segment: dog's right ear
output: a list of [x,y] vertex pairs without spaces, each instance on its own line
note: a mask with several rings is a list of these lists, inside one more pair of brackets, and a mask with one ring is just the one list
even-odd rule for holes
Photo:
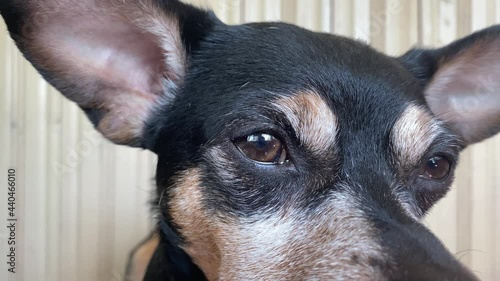
[[44,78],[68,98],[79,105],[102,134],[112,142],[134,146],[144,146],[145,125],[156,108],[172,101],[176,90],[183,82],[189,57],[188,50],[208,33],[218,21],[213,14],[175,0],[108,0],[104,1],[84,0],[0,0],[0,11],[17,46]]

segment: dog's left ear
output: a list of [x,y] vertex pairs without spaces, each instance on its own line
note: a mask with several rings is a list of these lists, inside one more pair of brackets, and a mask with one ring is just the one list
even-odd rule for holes
[[500,132],[500,24],[480,31],[438,49],[417,49],[411,50],[399,58],[403,63],[421,82],[424,89],[425,98],[430,108],[437,117],[446,122],[451,129],[462,138],[465,144],[477,143]]

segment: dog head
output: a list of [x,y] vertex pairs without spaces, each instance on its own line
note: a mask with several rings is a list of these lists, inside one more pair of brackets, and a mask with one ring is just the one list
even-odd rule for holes
[[475,279],[418,220],[449,190],[460,150],[495,134],[500,130],[500,26],[491,27],[438,49],[414,49],[400,57],[389,57],[360,42],[328,34],[316,33],[283,23],[257,23],[233,26],[223,24],[213,14],[173,0],[115,0],[103,1],[49,0],[11,0],[0,3],[0,10],[17,45],[43,76],[69,99],[77,103],[104,136],[115,143],[146,148],[158,154],[157,188],[160,219],[166,226],[163,235],[174,243],[211,280],[269,279],[410,280],[471,280]]

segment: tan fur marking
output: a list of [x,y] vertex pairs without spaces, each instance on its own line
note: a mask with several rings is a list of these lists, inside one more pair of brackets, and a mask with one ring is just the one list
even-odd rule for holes
[[284,114],[286,115],[302,143],[304,145],[317,155],[322,155],[331,151],[336,137],[337,125],[337,120],[330,108],[320,95],[313,91],[299,93],[288,97],[283,97],[274,102],[274,106]]
[[420,158],[440,132],[441,130],[440,122],[437,120],[423,108],[412,104],[407,107],[398,120],[393,128],[391,137],[392,143],[395,147],[398,159],[396,160],[404,165],[417,165]]
[[230,219],[207,214],[202,205],[202,191],[200,185],[200,171],[196,168],[185,171],[181,174],[171,192],[171,212],[174,223],[179,227],[181,233],[187,240],[183,248],[189,254],[210,280],[288,280],[292,278],[303,280],[316,280],[328,278],[351,280],[383,280],[381,272],[369,263],[374,260],[382,262],[386,259],[380,246],[374,238],[377,234],[360,210],[355,197],[347,192],[334,194],[314,214],[306,216],[302,212],[289,209],[278,211],[274,215],[253,217],[245,219]]
[[178,184],[171,190],[171,205],[170,212],[174,222],[180,229],[183,236],[186,240],[186,244],[182,247],[191,257],[195,263],[200,267],[205,274],[208,280],[217,280],[220,263],[220,257],[217,238],[218,226],[205,212],[201,202],[202,198],[200,188],[199,169],[192,169],[184,172],[178,179]]
[[128,273],[126,280],[129,281],[142,281],[144,278],[150,261],[159,243],[159,234],[153,234],[153,236],[140,246],[134,253],[131,260],[131,269]]
[[222,260],[220,280],[248,280],[249,275],[255,280],[384,280],[383,273],[369,263],[374,260],[382,263],[387,260],[384,255],[381,247],[374,238],[376,233],[357,206],[353,197],[346,193],[334,195],[311,216],[307,216],[300,212],[292,211],[288,213],[284,210],[272,216],[253,217],[242,221],[238,225],[225,229],[221,247]]

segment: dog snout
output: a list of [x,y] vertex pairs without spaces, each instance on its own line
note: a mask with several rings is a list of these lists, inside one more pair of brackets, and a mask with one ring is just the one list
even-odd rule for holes
[[419,223],[414,223],[410,225],[406,225],[393,223],[388,223],[383,227],[387,230],[383,232],[381,241],[384,247],[390,255],[395,264],[395,270],[390,280],[400,280],[429,281],[433,280],[462,281],[467,281],[478,280],[476,276],[462,265],[445,247],[432,233]]

